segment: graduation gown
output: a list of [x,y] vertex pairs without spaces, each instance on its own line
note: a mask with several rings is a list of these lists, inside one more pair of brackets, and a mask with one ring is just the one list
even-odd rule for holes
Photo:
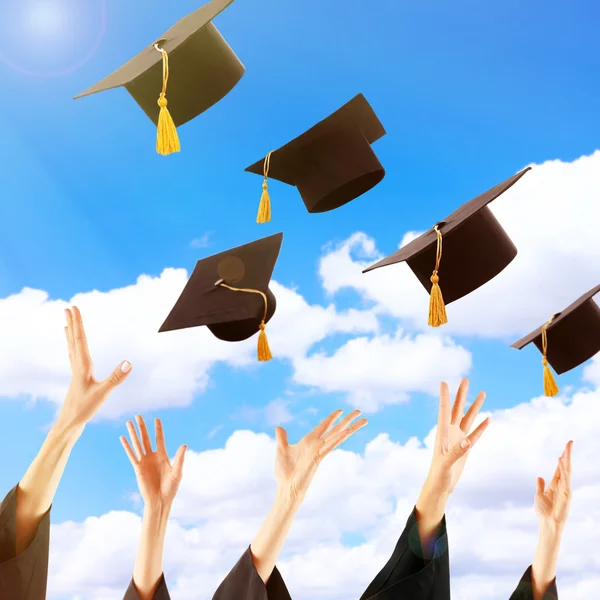
[[423,554],[419,535],[415,508],[411,514],[390,559],[364,592],[359,600],[450,600],[450,577],[448,543],[445,516],[434,538],[432,558],[427,562],[423,559]]
[[0,598],[8,600],[46,600],[50,531],[50,509],[43,517],[39,525],[34,538],[26,550],[20,555],[16,557],[16,499],[17,485],[7,495],[0,505]]
[[[531,565],[525,572],[520,581],[517,587],[511,596],[509,600],[533,600],[534,598],[533,594],[532,577],[531,573],[532,569]],[[558,593],[556,583],[556,577],[548,588],[542,599],[543,600],[558,600]]]
[[275,566],[266,586],[260,577],[252,561],[250,546],[242,556],[223,581],[213,596],[213,600],[292,600],[280,573]]
[[[275,567],[266,586],[256,571],[251,557],[250,548],[248,548],[220,585],[212,600],[292,600],[279,571]],[[163,576],[155,594],[152,600],[170,600],[170,596]],[[139,596],[135,588],[132,579],[123,600],[139,600]]]
[[[169,594],[165,579],[163,574],[160,581],[159,585],[154,595],[152,600],[170,600],[170,594]],[[127,589],[123,600],[140,600],[139,595],[135,587],[132,579]]]

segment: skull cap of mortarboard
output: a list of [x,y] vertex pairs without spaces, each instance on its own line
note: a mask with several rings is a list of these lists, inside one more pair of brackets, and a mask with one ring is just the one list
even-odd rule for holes
[[[436,326],[446,323],[445,306],[469,294],[498,275],[517,256],[517,249],[487,205],[515,184],[531,168],[530,166],[484,193],[464,204],[445,219],[389,256],[368,267],[362,273],[405,261],[431,296],[429,325]],[[442,254],[442,238],[443,242],[443,259]]]
[[[165,33],[154,41],[135,57],[102,80],[77,96],[78,98],[118,87],[124,86],[146,114],[159,128],[157,140],[157,151],[163,155],[180,150],[175,128],[191,120],[213,106],[231,91],[243,76],[245,68],[211,21],[231,4],[234,0],[212,0],[180,20]],[[161,134],[175,138],[167,141],[160,139]],[[161,132],[161,125],[170,129]],[[169,101],[167,110],[165,93]]]
[[267,177],[297,187],[309,213],[326,212],[337,208],[353,200],[377,185],[385,177],[385,171],[370,145],[387,133],[363,94],[359,94],[339,109],[304,133],[277,150],[272,151],[265,157],[246,169],[245,171],[264,176],[263,191],[257,221],[262,224],[270,220],[270,200],[267,188]]
[[259,331],[259,361],[271,358],[263,328],[276,311],[276,300],[269,286],[284,234],[278,233],[200,260],[197,264],[179,298],[158,332],[163,332],[205,325],[219,339],[232,342],[246,340]]
[[[593,298],[596,294],[600,293],[600,284],[583,295],[561,312],[554,315],[548,322],[511,345],[512,348],[521,349],[533,342],[543,355],[546,378],[546,360],[557,374],[563,374],[582,364],[600,351],[600,308]],[[555,395],[558,391],[557,387],[553,394],[551,389],[545,389],[546,395]]]

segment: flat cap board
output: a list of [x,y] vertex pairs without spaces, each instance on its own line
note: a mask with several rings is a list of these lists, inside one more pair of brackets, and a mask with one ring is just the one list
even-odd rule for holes
[[[554,316],[552,323],[546,328],[548,345],[547,350],[547,357],[550,364],[558,374],[566,372],[586,361],[600,351],[600,308],[593,299],[596,294],[600,293],[600,284],[584,294],[562,311]],[[532,332],[510,345],[519,350],[533,342],[543,353],[542,336],[543,324]]]
[[[145,72],[162,61],[162,55],[154,47],[155,43],[161,42],[160,46],[170,55],[230,5],[235,0],[212,0],[180,20],[161,36],[155,40],[141,52],[124,65],[102,80],[77,96],[76,99],[89,95],[129,84]],[[175,53],[172,60],[176,60]]]
[[[301,159],[303,149],[320,139],[336,133],[351,129],[360,131],[370,144],[384,136],[386,132],[377,116],[363,94],[359,94],[339,109],[304,133],[272,153],[268,177],[295,186],[295,162]],[[247,172],[263,175],[265,157],[246,169]]]
[[159,330],[161,332],[199,326],[232,323],[249,319],[257,320],[255,332],[264,312],[264,302],[260,294],[237,292],[215,285],[218,279],[233,287],[259,290],[274,299],[268,288],[279,253],[283,237],[282,232],[265,238],[231,249],[198,261],[190,278],[171,312]]
[[[532,168],[528,167],[484,193],[464,204],[445,219],[437,223],[444,238],[454,231],[459,229],[465,222],[474,216],[511,187]],[[437,235],[433,227],[428,231],[387,257],[365,269],[363,273],[385,266],[410,260],[437,244]],[[444,257],[442,257],[442,269],[444,264]],[[493,253],[493,247],[488,250]],[[430,270],[433,270],[433,263]]]
[[[235,53],[210,20],[234,0],[213,0],[176,24],[155,43],[168,52],[169,74],[166,95],[169,111],[176,127],[184,124],[203,113],[227,95],[243,77],[245,68]],[[163,86],[163,55],[151,44],[135,58],[97,84],[80,94],[77,98],[123,85],[147,116],[157,125],[160,112],[157,102]]]

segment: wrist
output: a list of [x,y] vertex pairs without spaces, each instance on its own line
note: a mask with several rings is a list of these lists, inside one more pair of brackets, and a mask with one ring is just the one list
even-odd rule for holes
[[276,505],[284,509],[297,509],[301,505],[304,498],[304,495],[297,492],[289,488],[278,486],[276,493],[275,502]]
[[426,481],[420,493],[417,503],[417,509],[422,512],[434,512],[444,514],[447,501],[450,495],[448,492],[438,490],[427,481]]
[[560,523],[556,521],[552,520],[541,520],[539,526],[539,536],[541,541],[553,543],[552,542],[560,541],[562,534],[564,530],[565,523]]
[[75,444],[84,431],[85,424],[77,424],[66,418],[66,416],[61,412],[51,429],[50,433],[53,437]]

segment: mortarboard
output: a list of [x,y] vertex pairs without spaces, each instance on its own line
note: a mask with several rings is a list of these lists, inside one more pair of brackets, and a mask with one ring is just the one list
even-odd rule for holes
[[578,366],[591,358],[600,351],[600,308],[592,298],[600,291],[600,284],[583,295],[561,312],[554,315],[542,326],[521,339],[515,342],[510,346],[519,350],[533,342],[543,355],[542,361],[544,366],[544,392],[546,396],[555,396],[559,391],[548,365],[552,366],[555,372],[560,375]]
[[278,233],[203,259],[198,262],[178,300],[159,330],[163,332],[205,325],[219,339],[232,342],[245,340],[260,331],[258,343],[258,361],[271,360],[271,355],[264,329],[276,310],[276,298],[268,287],[280,250],[283,233]]
[[[180,151],[176,127],[188,122],[215,104],[232,90],[244,74],[245,68],[212,22],[215,17],[231,4],[234,0],[213,0],[180,20],[163,35],[131,60],[98,83],[78,95],[75,99],[114,88],[124,86],[151,120],[158,126],[157,137],[157,152],[164,155]],[[168,84],[169,110],[166,106],[167,80]]]
[[270,222],[271,212],[267,177],[297,187],[309,213],[326,212],[337,208],[355,199],[375,186],[384,178],[385,171],[370,145],[385,135],[385,130],[371,107],[363,95],[359,94],[335,112],[292,141],[277,150],[269,152],[267,156],[246,169],[246,171],[264,176],[263,192],[257,217],[257,223]]
[[[395,263],[406,262],[430,295],[430,303],[428,324],[434,327],[447,323],[445,305],[466,296],[498,275],[517,256],[517,249],[488,207],[490,203],[515,184],[530,168],[530,166],[495,187],[464,204],[444,220],[439,222],[432,228],[391,255],[365,269],[363,273]],[[439,283],[441,278],[443,282],[443,298]],[[442,261],[442,237],[444,253]]]

